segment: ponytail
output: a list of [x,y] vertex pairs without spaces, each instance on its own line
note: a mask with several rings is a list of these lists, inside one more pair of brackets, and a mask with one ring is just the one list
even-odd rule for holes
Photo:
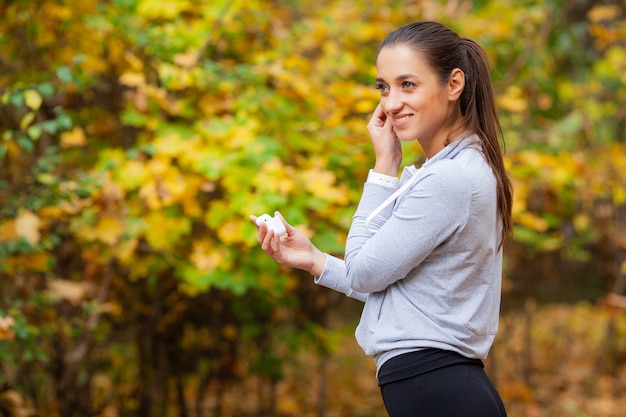
[[[496,109],[494,95],[489,72],[488,59],[483,49],[475,42],[466,38],[461,38],[461,47],[465,50],[467,66],[461,69],[465,72],[465,88],[460,98],[461,113],[464,120],[462,125],[469,127],[481,137],[483,152],[494,173],[497,183],[497,206],[503,222],[501,246],[512,233],[512,201],[513,187],[504,165],[503,152],[505,147],[502,130]],[[502,148],[501,150],[499,138],[502,138]]]

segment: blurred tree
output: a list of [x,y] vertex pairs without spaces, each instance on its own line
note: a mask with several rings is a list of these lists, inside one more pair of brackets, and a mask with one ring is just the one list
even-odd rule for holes
[[[624,139],[626,86],[624,2],[592,6],[558,0],[481,2],[325,0],[321,2],[255,0],[239,1],[64,0],[0,1],[0,360],[0,383],[15,387],[41,415],[92,416],[112,407],[121,415],[203,415],[203,400],[214,397],[216,416],[227,411],[220,407],[228,384],[252,373],[260,379],[256,409],[259,415],[279,414],[276,385],[300,348],[316,352],[324,378],[324,357],[333,346],[326,313],[341,297],[314,286],[309,278],[278,266],[260,252],[247,214],[280,211],[328,252],[340,255],[353,211],[372,160],[365,124],[377,101],[372,58],[384,34],[412,19],[438,19],[484,45],[494,64],[494,74],[507,142],[509,164],[515,185],[515,241],[507,247],[507,282],[513,296],[544,298],[577,286],[570,298],[597,298],[615,278],[614,257],[626,244],[615,225],[623,225],[626,194]],[[421,159],[420,150],[407,145],[406,163]],[[321,405],[325,394],[322,386],[317,393]]]

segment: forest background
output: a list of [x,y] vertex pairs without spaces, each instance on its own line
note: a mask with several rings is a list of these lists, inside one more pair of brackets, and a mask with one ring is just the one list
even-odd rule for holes
[[[626,417],[626,79],[626,1],[511,0],[443,1],[425,0],[245,0],[0,0],[0,416],[144,416],[384,416],[372,362],[357,348],[352,335],[360,310],[359,303],[312,284],[310,276],[276,265],[259,249],[248,215],[279,210],[324,250],[342,257],[347,229],[373,156],[365,125],[377,102],[373,56],[380,41],[393,29],[414,20],[436,20],[479,42],[488,52],[507,146],[506,161],[515,186],[514,239],[506,245],[501,327],[485,367],[499,388],[511,416]],[[405,148],[405,163],[419,162],[423,155],[411,144]]]

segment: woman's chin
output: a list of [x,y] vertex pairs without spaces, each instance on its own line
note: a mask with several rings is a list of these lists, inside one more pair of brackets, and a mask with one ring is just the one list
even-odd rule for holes
[[406,142],[413,141],[416,139],[414,135],[412,135],[408,132],[396,132],[396,135],[399,140],[403,142]]

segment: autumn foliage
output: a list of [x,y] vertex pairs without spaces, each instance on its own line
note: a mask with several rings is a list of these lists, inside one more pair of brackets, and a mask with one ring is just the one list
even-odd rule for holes
[[[359,304],[313,285],[309,276],[274,264],[259,248],[248,215],[279,211],[325,251],[341,256],[347,230],[373,157],[364,124],[377,103],[373,57],[385,33],[411,20],[438,20],[482,44],[490,57],[506,143],[506,161],[515,187],[514,240],[507,244],[501,332],[487,366],[513,416],[625,416],[626,355],[626,107],[626,3],[553,0],[412,1],[136,0],[0,0],[0,411],[11,416],[371,416],[383,414],[370,360],[362,356],[350,335],[359,313]],[[405,147],[405,164],[421,161],[420,148]]]

